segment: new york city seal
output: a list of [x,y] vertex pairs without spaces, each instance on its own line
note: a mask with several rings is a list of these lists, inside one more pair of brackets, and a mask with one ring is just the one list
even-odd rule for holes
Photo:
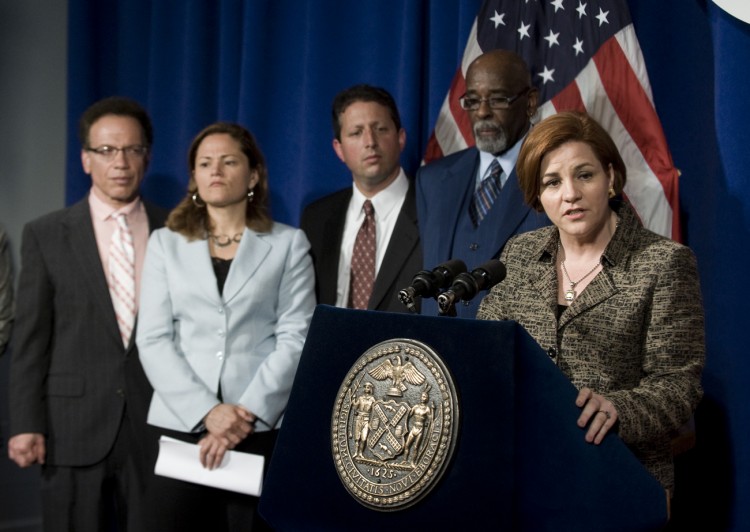
[[452,377],[438,354],[428,346],[412,339],[393,339],[375,345],[358,358],[346,376],[337,395],[332,417],[332,451],[337,472],[347,490],[360,503],[375,510],[386,511],[400,510],[415,503],[427,495],[440,479],[451,459],[458,435],[459,413],[458,397]]

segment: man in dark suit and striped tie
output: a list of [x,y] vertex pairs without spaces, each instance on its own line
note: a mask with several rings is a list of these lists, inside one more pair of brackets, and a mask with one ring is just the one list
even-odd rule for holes
[[16,319],[11,341],[9,457],[21,467],[42,463],[42,502],[44,529],[66,531],[140,530],[139,507],[148,456],[156,442],[147,442],[145,418],[152,391],[138,360],[134,332],[140,271],[150,230],[162,226],[166,212],[140,199],[139,189],[148,164],[153,135],[150,119],[138,103],[114,96],[95,103],[82,114],[79,130],[82,166],[93,182],[89,195],[80,202],[28,223],[23,233]]

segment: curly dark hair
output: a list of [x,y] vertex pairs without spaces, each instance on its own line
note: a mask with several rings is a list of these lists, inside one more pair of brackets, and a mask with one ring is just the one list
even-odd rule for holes
[[79,120],[78,129],[79,140],[83,148],[89,148],[89,135],[91,127],[95,122],[104,116],[109,115],[125,116],[133,118],[138,121],[141,127],[144,144],[149,151],[153,143],[153,130],[151,121],[148,114],[142,106],[137,102],[129,98],[118,96],[111,96],[98,101],[94,103],[86,109]]

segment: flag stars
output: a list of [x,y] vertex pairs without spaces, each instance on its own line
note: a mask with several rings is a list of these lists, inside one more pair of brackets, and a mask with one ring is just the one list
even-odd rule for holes
[[575,55],[583,54],[583,41],[576,37],[576,42],[573,46],[574,50],[575,50]]
[[587,15],[586,10],[587,4],[583,3],[579,1],[579,4],[576,10],[577,11],[579,15],[579,19],[583,18],[582,17]]
[[543,83],[545,84],[549,81],[554,81],[553,75],[555,71],[555,69],[551,69],[551,70],[545,65],[543,72],[537,74],[543,79]]
[[559,9],[563,9],[564,11],[564,8],[562,4],[563,0],[555,0],[550,3],[555,7],[555,14]]
[[519,40],[521,40],[525,37],[529,37],[530,38],[529,30],[530,28],[530,24],[524,24],[522,21],[520,26],[517,31],[519,34]]
[[604,12],[600,7],[599,13],[595,18],[599,21],[599,25],[601,28],[601,25],[605,23],[609,24],[607,17],[609,13],[609,11]]
[[494,11],[494,16],[489,19],[495,24],[495,29],[497,29],[499,25],[506,25],[505,20],[504,22],[505,13],[501,14],[500,14],[496,11]]
[[558,38],[558,37],[560,33],[559,32],[555,33],[554,34],[551,28],[549,33],[550,34],[543,39],[549,42],[548,43],[550,48],[555,45],[559,45]]

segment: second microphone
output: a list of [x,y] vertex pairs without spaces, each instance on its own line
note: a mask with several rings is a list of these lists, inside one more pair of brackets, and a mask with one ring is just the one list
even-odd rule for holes
[[461,300],[468,301],[475,297],[477,293],[483,290],[488,290],[503,280],[506,275],[506,269],[504,265],[501,261],[494,259],[483,264],[471,271],[471,273],[461,273],[457,275],[449,289],[445,291],[437,297],[440,315],[452,315],[456,303]]

